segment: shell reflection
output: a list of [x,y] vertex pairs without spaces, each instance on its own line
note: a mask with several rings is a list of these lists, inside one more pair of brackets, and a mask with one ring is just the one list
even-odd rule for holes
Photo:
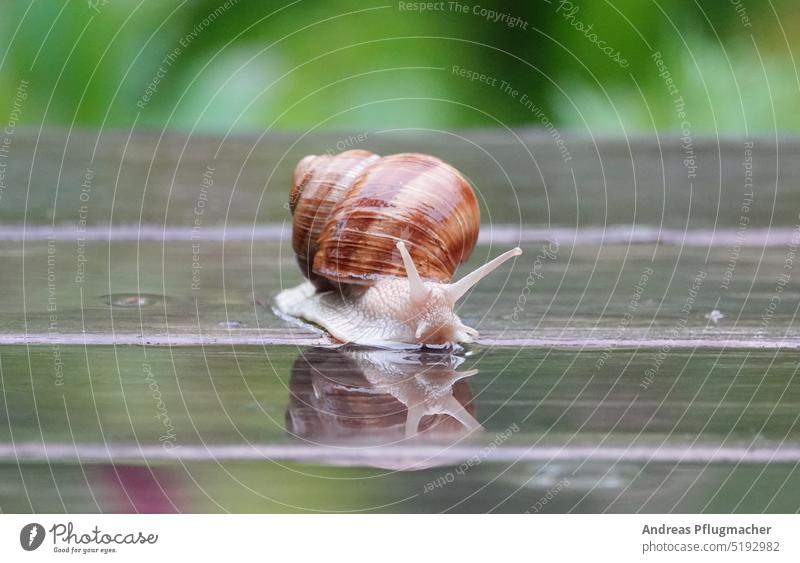
[[482,428],[475,417],[476,409],[467,379],[478,372],[474,369],[460,372],[455,369],[465,360],[447,351],[348,350],[349,349],[311,349],[302,353],[295,362],[291,375],[289,404],[286,415],[287,431],[299,437],[323,443],[363,441],[384,444],[404,439],[422,437],[463,436]]

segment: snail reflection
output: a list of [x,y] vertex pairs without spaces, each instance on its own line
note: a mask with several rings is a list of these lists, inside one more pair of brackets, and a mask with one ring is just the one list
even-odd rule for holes
[[286,416],[287,431],[295,436],[319,443],[369,442],[383,445],[410,438],[463,436],[482,428],[475,417],[475,406],[467,379],[477,373],[476,369],[461,371],[456,369],[464,359],[446,351],[419,351],[332,349],[315,348],[304,351],[296,360],[291,373],[290,396]]

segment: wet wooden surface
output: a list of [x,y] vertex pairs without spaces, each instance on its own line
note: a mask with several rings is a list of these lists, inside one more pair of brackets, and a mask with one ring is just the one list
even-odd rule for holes
[[[797,357],[792,352],[672,349],[650,378],[657,350],[616,348],[610,355],[598,350],[549,350],[542,348],[476,348],[455,368],[440,357],[396,356],[406,367],[382,378],[386,357],[304,347],[58,347],[62,370],[54,369],[55,350],[50,346],[8,347],[1,348],[2,386],[9,425],[0,431],[3,457],[0,501],[5,511],[179,510],[184,511],[526,511],[556,486],[560,494],[537,512],[728,511],[797,511],[799,479]],[[446,411],[441,397],[453,397],[482,428],[476,429],[434,413]],[[408,404],[426,408],[417,433],[407,433]],[[462,380],[453,374],[478,370]]]
[[483,220],[481,240],[464,272],[518,243],[526,254],[479,285],[458,308],[463,320],[481,331],[480,342],[452,355],[325,350],[321,332],[276,316],[270,306],[277,291],[302,281],[291,254],[286,193],[290,169],[301,156],[334,148],[355,133],[245,135],[225,138],[200,135],[52,130],[17,130],[6,166],[0,197],[0,503],[2,511],[584,511],[653,512],[797,511],[800,399],[797,385],[800,290],[796,251],[800,237],[800,141],[790,139],[725,139],[695,139],[696,170],[690,174],[677,138],[566,139],[570,158],[565,160],[548,136],[536,131],[444,133],[370,132],[358,146],[384,153],[414,150],[434,153],[466,172],[478,190]]
[[[722,289],[731,250],[655,244],[560,244],[552,257],[542,253],[552,244],[533,240],[522,245],[526,252],[515,263],[484,280],[459,306],[458,312],[466,323],[479,329],[482,343],[496,345],[518,344],[607,346],[610,340],[651,345],[674,340],[685,346],[727,345],[732,346],[796,347],[800,342],[800,328],[795,320],[800,299],[800,275],[782,285],[777,305],[774,296],[784,271],[785,247],[745,248],[739,253],[734,278]],[[120,343],[180,344],[204,342],[270,343],[325,342],[318,330],[281,319],[272,311],[273,297],[281,290],[303,281],[292,256],[290,240],[202,241],[199,253],[201,270],[194,270],[192,240],[163,242],[145,241],[86,242],[81,250],[85,272],[77,281],[77,242],[60,240],[52,242],[27,241],[23,254],[21,242],[0,241],[0,297],[3,309],[0,336],[5,342]],[[462,271],[467,271],[499,253],[499,245],[480,245]],[[715,321],[708,316],[715,309],[725,316]]]

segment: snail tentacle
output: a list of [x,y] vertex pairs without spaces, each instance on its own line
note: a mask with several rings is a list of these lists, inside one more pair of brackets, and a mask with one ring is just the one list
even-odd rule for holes
[[425,288],[414,263],[403,241],[398,241],[396,246],[401,255],[407,275],[409,284],[409,293],[411,302],[424,302],[428,296],[428,292]]
[[448,295],[452,300],[455,303],[482,279],[495,270],[506,261],[513,257],[521,255],[522,251],[520,246],[506,252],[480,267],[475,270],[458,281],[449,285],[447,291]]

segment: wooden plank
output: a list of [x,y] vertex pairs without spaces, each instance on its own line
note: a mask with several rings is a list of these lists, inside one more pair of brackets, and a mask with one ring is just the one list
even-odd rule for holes
[[[536,130],[502,131],[463,131],[455,135],[431,132],[315,133],[306,135],[287,133],[229,136],[140,133],[48,129],[40,136],[37,130],[18,129],[11,148],[0,206],[1,224],[75,224],[82,219],[93,225],[143,224],[192,226],[200,197],[208,197],[202,218],[203,226],[278,223],[288,219],[286,204],[291,171],[300,157],[334,150],[341,141],[365,135],[362,142],[347,145],[386,154],[410,151],[427,152],[443,158],[463,171],[478,189],[483,222],[581,227],[604,225],[662,226],[680,229],[737,228],[746,202],[749,229],[797,224],[800,211],[800,142],[793,138],[753,138],[751,149],[740,139],[697,138],[693,147],[697,169],[690,173],[685,163],[686,152],[677,136],[634,136],[630,140],[565,136],[571,159],[565,160],[550,137]],[[752,165],[752,178],[746,176],[745,164]],[[85,217],[81,217],[81,205],[86,205]]]
[[[481,342],[493,345],[536,344],[605,347],[612,341],[628,345],[659,346],[672,341],[687,346],[798,346],[800,335],[795,321],[800,297],[800,277],[795,276],[782,285],[786,247],[744,248],[738,253],[730,283],[723,284],[729,273],[731,249],[646,244],[594,246],[561,244],[551,258],[541,252],[551,243],[529,242],[523,245],[526,253],[511,266],[483,281],[458,308],[463,320],[481,331]],[[5,266],[0,272],[0,338],[4,342],[45,343],[55,338],[64,343],[149,343],[154,344],[216,342],[264,343],[321,342],[319,331],[281,319],[271,309],[274,296],[283,288],[299,284],[302,278],[292,256],[289,241],[203,241],[194,255],[192,240],[167,242],[91,241],[80,247],[76,241],[48,241],[22,242],[0,242],[0,258]],[[500,248],[479,246],[462,272],[470,270],[499,252]],[[725,316],[717,321],[705,317],[717,309]]]
[[[369,370],[379,371],[383,362],[405,363],[410,377],[421,371],[439,369],[451,356],[377,352],[359,356],[359,352],[283,346],[229,346],[164,348],[92,346],[30,347],[12,346],[0,348],[4,372],[3,387],[8,403],[2,407],[13,423],[0,429],[0,441],[36,442],[101,444],[105,441],[145,446],[158,445],[166,426],[155,414],[166,411],[175,429],[176,442],[187,446],[209,444],[293,444],[300,456],[304,447],[320,443],[296,441],[287,433],[286,422],[290,409],[301,411],[312,406],[289,401],[290,392],[302,399],[306,392],[328,393],[327,406],[337,416],[358,416],[357,389],[374,389],[376,394],[403,395],[391,385],[399,378],[369,379]],[[479,371],[454,388],[461,403],[475,402],[475,414],[489,434],[500,433],[515,423],[520,427],[503,441],[503,446],[531,446],[534,437],[543,439],[540,446],[610,447],[684,444],[770,445],[789,437],[796,441],[800,390],[793,382],[798,366],[795,352],[770,350],[670,350],[659,359],[658,350],[617,348],[609,354],[602,350],[549,350],[540,348],[510,347],[493,349],[479,348],[447,373]],[[365,418],[385,419],[387,431],[363,429],[363,440],[353,431],[353,443],[378,442],[403,431],[392,415],[394,402],[385,411],[363,412]],[[438,437],[443,441],[464,439],[457,431]],[[336,447],[327,447],[322,454],[336,460]],[[352,388],[353,403],[340,387]],[[800,448],[786,454],[800,458]],[[641,461],[640,455],[630,451],[631,458]]]

